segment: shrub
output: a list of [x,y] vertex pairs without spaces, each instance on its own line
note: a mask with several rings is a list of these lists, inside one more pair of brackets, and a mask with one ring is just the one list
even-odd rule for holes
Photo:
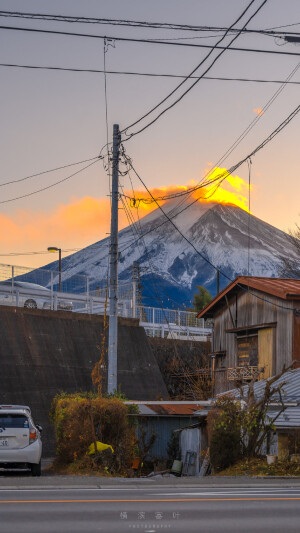
[[88,447],[96,441],[111,445],[114,450],[113,458],[109,461],[111,473],[125,473],[131,465],[136,445],[135,429],[128,419],[128,410],[126,405],[117,398],[105,398],[96,396],[92,394],[74,394],[70,395],[62,394],[54,398],[51,411],[51,417],[55,427],[57,447],[56,452],[59,463],[67,465],[86,458],[83,462],[84,465],[90,464],[91,467],[101,470],[101,465],[105,465],[105,473],[107,469],[107,461],[97,455],[93,457],[88,457]]
[[242,450],[241,445],[240,414],[240,407],[239,403],[234,401],[230,398],[225,396],[218,401],[215,408],[209,413],[208,420],[208,433],[210,449],[210,459],[213,470],[218,472],[236,463],[241,457]]

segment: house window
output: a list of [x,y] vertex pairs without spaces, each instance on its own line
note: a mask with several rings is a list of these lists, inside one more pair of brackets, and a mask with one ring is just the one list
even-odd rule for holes
[[247,336],[243,335],[244,336],[237,336],[237,364],[239,367],[248,366],[258,366],[258,334],[251,334]]

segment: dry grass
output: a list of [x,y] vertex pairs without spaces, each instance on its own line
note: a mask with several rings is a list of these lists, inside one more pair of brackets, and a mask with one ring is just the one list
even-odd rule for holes
[[268,465],[266,458],[254,458],[247,460],[242,460],[219,473],[214,474],[220,476],[287,476],[300,476],[300,464],[287,461],[278,461],[272,465]]

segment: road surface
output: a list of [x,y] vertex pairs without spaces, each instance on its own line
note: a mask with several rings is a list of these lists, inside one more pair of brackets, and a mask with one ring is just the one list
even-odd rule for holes
[[[32,488],[0,486],[0,531],[4,533],[92,533],[96,532],[111,533],[142,531],[146,533],[157,533],[163,531],[186,533],[202,532],[209,533],[277,532],[283,533],[300,532],[300,485],[280,487],[280,479],[277,484],[261,483],[257,486],[237,487],[234,483],[230,486],[212,487],[203,485],[161,486],[157,483],[150,486],[116,486],[99,488],[87,487],[66,487],[58,485],[56,489],[36,485]],[[55,485],[55,478],[51,478],[51,486]]]

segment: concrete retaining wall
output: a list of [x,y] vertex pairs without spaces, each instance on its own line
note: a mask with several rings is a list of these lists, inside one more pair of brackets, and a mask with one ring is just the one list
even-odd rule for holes
[[[53,431],[48,415],[53,397],[60,391],[70,392],[92,390],[91,372],[94,365],[100,358],[101,333],[103,332],[103,317],[92,315],[82,315],[74,313],[48,311],[0,306],[0,404],[26,404],[31,406],[34,420],[45,428],[43,436],[45,455],[54,455],[54,440]],[[120,319],[118,341],[118,385],[129,400],[145,400],[168,399],[168,393],[158,366],[143,328],[139,327],[137,320],[127,319]]]

